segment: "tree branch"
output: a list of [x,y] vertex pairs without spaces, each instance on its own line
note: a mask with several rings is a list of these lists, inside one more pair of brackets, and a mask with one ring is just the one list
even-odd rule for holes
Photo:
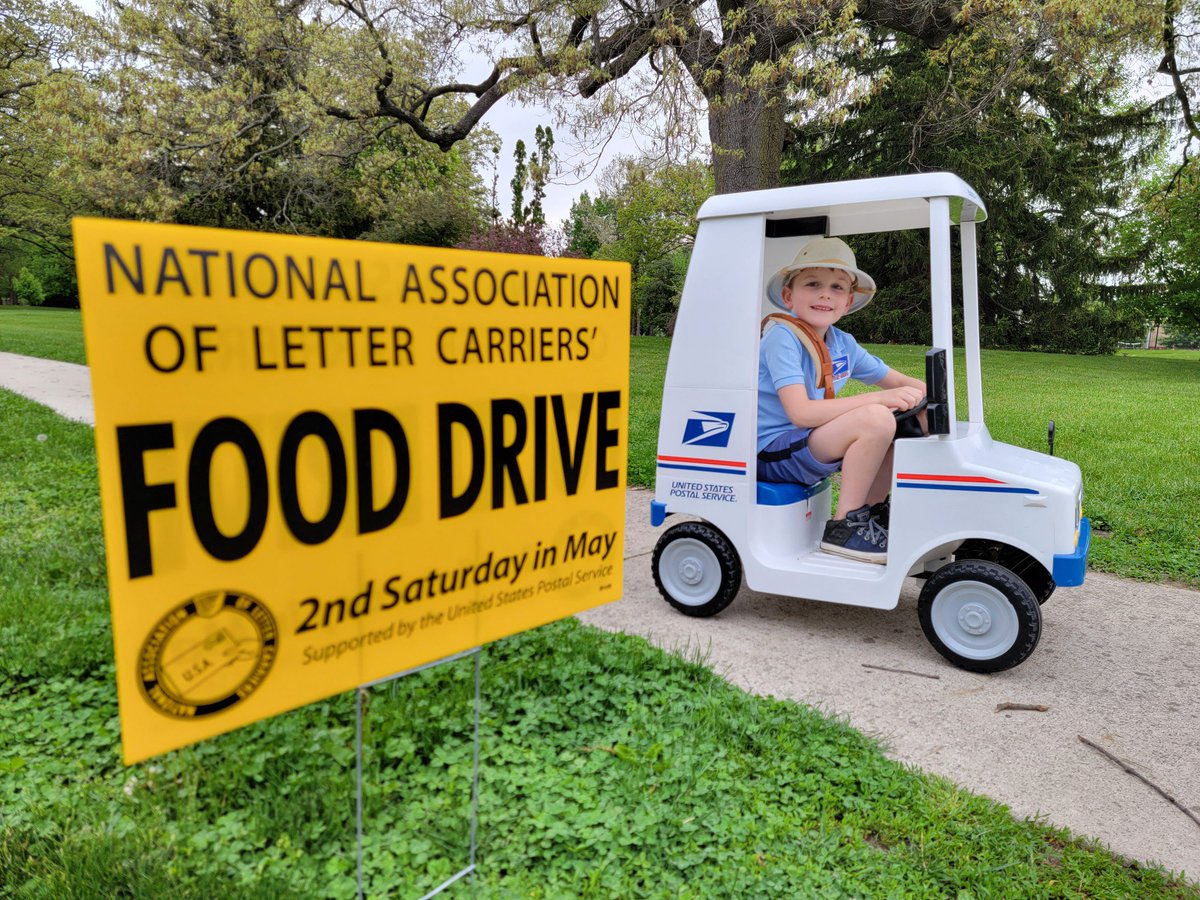
[[687,36],[687,40],[675,46],[675,50],[680,59],[699,84],[701,73],[718,65],[721,46],[711,33],[697,22],[693,11],[688,10],[683,23]]
[[952,0],[929,0],[929,2],[911,3],[896,2],[892,0],[861,0],[858,7],[857,18],[865,23],[884,27],[918,38],[929,46],[938,46],[952,33],[959,28],[958,17],[961,12],[961,4]]
[[1193,139],[1200,140],[1200,129],[1193,117],[1189,96],[1182,79],[1184,72],[1180,71],[1177,60],[1175,23],[1172,4],[1168,1],[1164,6],[1163,41],[1164,56],[1158,70],[1170,75],[1181,110],[1185,127]]

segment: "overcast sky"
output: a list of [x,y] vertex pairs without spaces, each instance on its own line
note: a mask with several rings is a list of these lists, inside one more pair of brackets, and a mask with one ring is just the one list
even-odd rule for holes
[[[498,205],[505,216],[511,212],[511,190],[509,186],[515,169],[514,152],[517,140],[524,140],[528,152],[534,149],[534,132],[538,125],[553,125],[553,115],[545,107],[525,106],[506,98],[492,107],[482,121],[498,134],[503,142],[499,163]],[[548,222],[557,224],[566,219],[573,201],[586,189],[594,199],[597,193],[596,179],[607,164],[620,155],[641,156],[637,137],[618,133],[605,148],[597,163],[580,176],[561,171],[547,188],[544,208]],[[555,128],[555,155],[562,162],[566,162],[571,153],[570,137],[566,130]],[[480,173],[490,187],[490,171]]]

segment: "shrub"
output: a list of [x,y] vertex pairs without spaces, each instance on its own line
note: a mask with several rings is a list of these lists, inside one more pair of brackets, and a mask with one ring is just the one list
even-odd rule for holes
[[41,282],[28,268],[22,267],[17,277],[13,279],[12,284],[13,293],[18,303],[31,306],[41,306],[45,300],[45,291]]
[[460,249],[545,256],[578,258],[580,254],[568,247],[568,242],[562,229],[542,224],[528,223],[523,225],[507,220],[501,220],[474,234],[466,240],[456,245]]

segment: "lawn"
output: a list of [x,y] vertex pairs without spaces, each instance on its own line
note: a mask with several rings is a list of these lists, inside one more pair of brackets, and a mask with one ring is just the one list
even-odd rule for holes
[[[1145,580],[1169,580],[1200,587],[1200,463],[1200,353],[1193,351],[1125,351],[1113,357],[1090,357],[983,350],[982,361],[985,418],[993,439],[1046,452],[1048,420],[1056,422],[1055,453],[1080,465],[1084,482],[1084,512],[1092,521],[1094,537],[1089,562],[1093,569]],[[670,342],[661,338],[632,338],[629,483],[653,486],[659,401]],[[868,344],[868,348],[898,370],[923,378],[924,347]],[[956,361],[956,393],[960,418],[966,418],[965,366],[961,354]]]
[[[1200,367],[1200,350],[1125,350],[1112,357],[1087,357],[995,351],[983,351],[985,416],[994,439],[1044,452],[1048,420],[1056,421],[1056,454],[1079,463],[1084,475],[1085,513],[1092,520],[1094,537],[1089,561],[1092,569],[1144,580],[1167,580],[1200,587],[1200,518],[1192,513],[1200,507]],[[669,341],[665,338],[632,337],[631,362],[629,484],[653,487],[658,419]],[[0,350],[84,363],[79,311],[0,307]],[[922,377],[924,347],[875,345],[868,347],[897,369]],[[966,416],[965,366],[960,355],[956,363],[959,416]]]
[[1119,351],[1117,355],[1135,358],[1178,359],[1190,360],[1200,364],[1200,349],[1157,349],[1153,350],[1137,349],[1124,349]]
[[81,364],[86,364],[84,349],[80,311],[50,308],[40,308],[0,306],[0,351],[20,354]]
[[[639,638],[608,634],[566,621],[490,645],[485,651],[478,876],[451,889],[451,896],[512,897],[1061,897],[1200,898],[1200,889],[1157,869],[1123,861],[1062,831],[1012,817],[1004,807],[888,760],[874,742],[812,709],[735,690],[696,659],[666,654]],[[121,764],[92,431],[0,390],[0,689],[5,711],[0,763],[0,897],[348,897],[354,892],[353,694],[344,694],[126,769]],[[470,764],[471,663],[461,661],[370,692],[366,725],[366,880],[369,896],[416,896],[438,884],[465,862]]]

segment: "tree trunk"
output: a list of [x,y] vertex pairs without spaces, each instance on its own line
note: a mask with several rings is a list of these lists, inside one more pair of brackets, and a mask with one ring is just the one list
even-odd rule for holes
[[778,97],[762,96],[740,98],[726,97],[709,98],[709,132],[713,147],[713,163],[716,193],[726,193],[770,188],[779,186],[784,129],[784,108]]

